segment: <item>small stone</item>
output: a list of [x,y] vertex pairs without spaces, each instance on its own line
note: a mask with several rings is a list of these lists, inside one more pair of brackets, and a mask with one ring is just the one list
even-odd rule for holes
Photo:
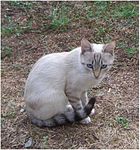
[[109,88],[108,92],[112,91],[111,90],[111,88]]
[[33,142],[32,138],[30,137],[26,143],[25,143],[24,147],[26,148],[30,148],[32,146]]
[[23,108],[21,109],[20,110],[21,113],[25,112],[25,109]]

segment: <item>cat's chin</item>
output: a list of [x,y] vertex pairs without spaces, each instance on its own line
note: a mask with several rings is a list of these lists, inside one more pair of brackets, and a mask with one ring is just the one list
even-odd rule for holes
[[93,88],[97,88],[102,80],[102,78],[100,79],[101,78],[95,80],[94,78],[92,85]]
[[93,77],[94,81],[98,81],[102,79],[102,77],[95,77],[93,73],[92,75],[92,79]]

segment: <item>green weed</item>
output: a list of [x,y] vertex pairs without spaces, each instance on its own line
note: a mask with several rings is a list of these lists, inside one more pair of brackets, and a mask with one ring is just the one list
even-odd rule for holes
[[2,27],[1,32],[2,36],[8,36],[14,33],[15,31],[15,27]]
[[10,57],[9,58],[12,56],[13,50],[13,49],[7,46],[7,47],[2,48],[2,58],[6,57]]
[[49,28],[54,29],[56,29],[62,27],[66,27],[68,25],[69,21],[69,19],[67,15],[66,14],[66,9],[67,8],[63,7],[59,9],[58,8],[54,8],[52,11],[51,16],[50,14],[51,23]]
[[2,28],[2,36],[10,36],[14,34],[18,36],[20,36],[25,30],[26,28],[27,30],[27,27],[23,27],[22,29],[22,27],[18,25],[13,25],[15,26],[3,27]]
[[43,146],[45,147],[42,147],[47,149],[48,147],[48,136],[44,136],[43,139]]
[[7,113],[3,115],[4,114],[1,114],[3,118],[10,118],[8,119],[12,118],[15,118],[16,116],[16,112],[12,111],[11,111]]
[[8,36],[14,33],[15,27],[15,25],[14,24],[11,16],[5,15],[4,17],[6,23],[7,21],[7,26],[3,26],[3,24],[1,30],[1,35],[4,36]]
[[[87,12],[87,18],[89,19],[93,19],[94,18],[98,19],[105,18],[104,19],[108,17],[107,14],[110,2],[96,1],[95,3],[94,1],[90,7],[88,5],[86,10]],[[104,14],[104,17],[103,16]]]
[[94,13],[92,9],[88,9],[87,12],[87,18],[90,19],[94,18]]
[[102,12],[107,10],[110,3],[108,0],[108,2],[106,1],[97,1],[93,3],[95,4],[94,5],[98,8],[98,11],[102,11]]
[[98,30],[100,34],[104,34],[106,32],[104,27],[99,27]]
[[27,2],[23,1],[25,2],[19,1],[15,1],[17,0],[9,2],[11,6],[12,6],[23,9],[25,10],[30,9],[33,7],[33,3],[31,2]]
[[128,56],[132,56],[139,50],[137,48],[126,48],[125,50],[128,55]]
[[129,123],[127,119],[123,117],[120,116],[116,118],[117,123],[119,124],[124,128],[128,128],[129,127]]
[[2,36],[8,36],[8,37],[14,34],[17,36],[19,36],[25,32],[26,32],[32,29],[32,20],[30,20],[23,26],[22,26],[13,21],[9,22],[11,23],[6,27],[2,27],[2,28],[1,32]]
[[[134,47],[130,48],[127,46],[129,45],[123,42],[119,42],[118,44],[118,48],[120,48],[124,50],[129,57],[133,56],[134,54],[138,52],[138,48]],[[135,40],[136,42],[136,39]]]

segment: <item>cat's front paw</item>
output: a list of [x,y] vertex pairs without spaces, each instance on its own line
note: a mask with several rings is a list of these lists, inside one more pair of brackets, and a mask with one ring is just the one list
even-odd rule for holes
[[93,116],[95,113],[95,109],[93,108],[90,114],[90,116]]
[[81,124],[87,124],[91,123],[91,121],[90,117],[88,117],[80,121]]

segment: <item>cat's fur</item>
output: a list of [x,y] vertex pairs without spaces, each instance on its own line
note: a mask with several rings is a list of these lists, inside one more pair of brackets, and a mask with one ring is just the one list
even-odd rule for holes
[[[33,123],[39,126],[47,126],[49,127],[63,124],[67,122],[81,121],[83,123],[87,123],[91,122],[88,116],[95,103],[95,98],[92,98],[88,104],[87,90],[93,86],[97,86],[101,82],[105,75],[111,67],[113,63],[114,59],[114,55],[115,41],[108,44],[90,44],[85,38],[81,42],[81,46],[69,52],[55,53],[44,56],[38,60],[32,69],[29,75],[26,83],[25,92],[24,96],[26,101],[26,108],[27,112],[31,119]],[[89,66],[93,66],[93,68],[89,68]]]

